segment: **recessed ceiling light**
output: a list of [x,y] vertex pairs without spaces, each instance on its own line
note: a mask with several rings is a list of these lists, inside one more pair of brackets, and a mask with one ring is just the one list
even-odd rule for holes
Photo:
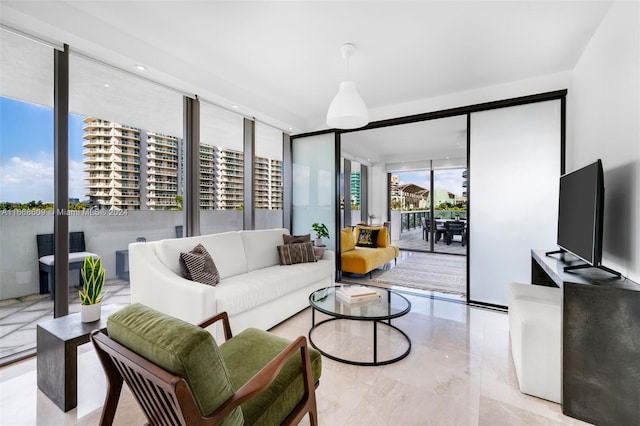
[[142,65],[136,65],[136,69],[140,71],[144,71],[146,68]]
[[288,131],[293,131],[294,128],[292,127],[287,128],[290,130]]
[[102,85],[106,88],[109,88],[110,86],[110,84],[106,83],[105,83]]
[[232,105],[233,110],[234,109],[238,109],[240,107],[237,105]]

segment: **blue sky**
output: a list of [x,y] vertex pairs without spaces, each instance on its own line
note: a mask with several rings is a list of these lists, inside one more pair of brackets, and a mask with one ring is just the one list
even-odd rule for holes
[[[27,202],[33,200],[53,203],[53,180],[54,176],[53,161],[53,108],[32,104],[0,96],[0,201],[19,202]],[[69,160],[70,164],[69,177],[69,197],[85,199],[82,176],[82,155],[83,147],[82,116],[70,113],[69,126]]]

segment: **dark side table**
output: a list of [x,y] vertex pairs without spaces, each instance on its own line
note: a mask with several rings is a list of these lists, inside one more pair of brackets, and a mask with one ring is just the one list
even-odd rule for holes
[[66,412],[77,406],[77,347],[82,344],[90,342],[90,332],[96,329],[105,330],[108,316],[123,307],[119,305],[103,305],[100,320],[89,323],[81,323],[80,312],[42,322],[37,325],[37,386],[46,395],[62,410]]

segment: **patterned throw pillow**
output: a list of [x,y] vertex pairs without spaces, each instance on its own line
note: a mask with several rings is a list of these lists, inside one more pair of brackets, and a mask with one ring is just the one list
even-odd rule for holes
[[311,242],[310,234],[300,235],[291,235],[283,234],[283,241],[285,245],[299,243]]
[[219,273],[215,264],[210,255],[202,244],[198,244],[194,249],[187,253],[180,252],[180,263],[183,277],[192,281],[214,286],[219,283],[220,279]]
[[314,262],[316,261],[312,242],[305,242],[303,243],[298,243],[283,245],[277,247],[280,260],[280,265],[290,265],[299,263]]
[[361,247],[377,248],[377,241],[379,230],[377,229],[361,228],[358,235],[356,246]]

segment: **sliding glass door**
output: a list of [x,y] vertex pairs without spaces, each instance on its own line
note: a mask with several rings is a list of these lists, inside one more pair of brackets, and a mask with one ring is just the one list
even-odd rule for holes
[[508,304],[508,287],[511,282],[530,282],[530,249],[555,247],[557,227],[558,195],[558,181],[561,169],[561,100],[553,100],[474,113],[470,116],[470,152],[469,185],[470,205],[469,300],[503,307]]

